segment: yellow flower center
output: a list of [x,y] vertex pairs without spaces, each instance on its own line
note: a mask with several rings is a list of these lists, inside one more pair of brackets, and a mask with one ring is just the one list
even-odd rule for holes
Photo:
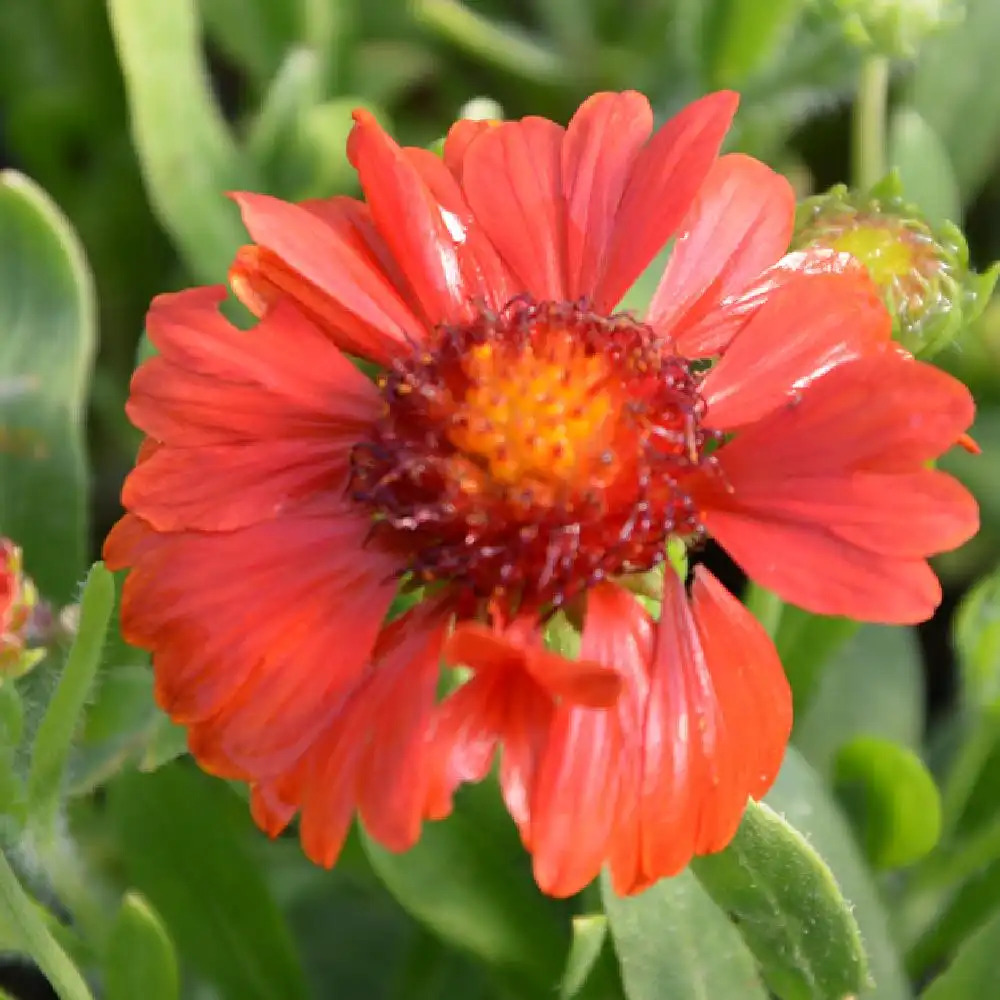
[[469,383],[449,433],[452,443],[465,454],[483,464],[494,482],[505,486],[535,482],[571,488],[593,483],[596,470],[614,462],[609,450],[620,408],[619,399],[609,383],[608,358],[600,354],[586,355],[564,331],[552,331],[542,341],[511,347],[485,342],[470,349],[462,366]]
[[602,580],[651,570],[665,559],[667,539],[698,537],[702,526],[685,482],[712,463],[708,446],[718,436],[700,425],[706,408],[688,361],[669,354],[653,330],[626,315],[604,316],[571,302],[537,302],[520,295],[497,312],[485,310],[469,324],[439,327],[411,357],[396,359],[378,380],[387,406],[370,437],[352,449],[350,496],[372,514],[373,537],[399,550],[415,582],[456,585],[464,596],[501,602],[507,609],[558,608]]

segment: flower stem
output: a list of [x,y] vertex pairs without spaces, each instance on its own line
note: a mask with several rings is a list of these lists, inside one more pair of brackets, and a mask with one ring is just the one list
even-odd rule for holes
[[890,63],[888,57],[874,54],[867,56],[862,64],[853,116],[852,180],[855,187],[865,190],[870,188],[885,175],[887,155],[886,126],[890,72]]
[[0,912],[5,924],[17,929],[25,952],[32,958],[49,981],[61,1000],[94,1000],[92,995],[80,972],[59,945],[45,924],[32,901],[25,892],[4,854],[0,851]]

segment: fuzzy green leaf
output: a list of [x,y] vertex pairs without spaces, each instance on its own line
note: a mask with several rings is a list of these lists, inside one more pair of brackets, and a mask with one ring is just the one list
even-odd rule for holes
[[830,869],[845,899],[851,904],[853,915],[860,929],[862,942],[868,958],[869,972],[874,985],[860,993],[861,1000],[910,1000],[912,995],[901,967],[900,957],[890,934],[888,919],[872,876],[857,848],[850,829],[819,778],[794,748],[790,746],[777,781],[766,797],[766,803],[804,836]]
[[696,860],[692,868],[703,886],[723,910],[735,919],[744,940],[756,957],[767,985],[782,1000],[838,1000],[861,991],[867,982],[867,961],[855,919],[829,868],[805,838],[767,805],[750,802],[734,841],[723,852]]

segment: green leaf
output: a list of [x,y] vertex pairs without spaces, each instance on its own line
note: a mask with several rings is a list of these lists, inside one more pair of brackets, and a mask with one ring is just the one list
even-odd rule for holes
[[706,86],[711,89],[740,86],[758,68],[771,60],[777,46],[787,39],[802,10],[801,0],[714,0],[707,12],[703,31]]
[[141,771],[154,771],[178,758],[188,752],[187,733],[185,728],[172,722],[170,718],[161,712],[158,712],[151,727],[145,749],[137,765]]
[[796,723],[793,741],[812,766],[824,776],[832,775],[836,754],[845,743],[858,736],[876,736],[916,749],[922,740],[924,706],[923,681],[915,633],[910,629],[886,626],[863,625],[826,665],[813,698]]
[[911,86],[911,103],[939,137],[945,148],[951,152],[956,176],[965,198],[971,196],[986,179],[996,160],[1000,130],[1000,88],[984,85],[984,81],[992,80],[995,70],[996,40],[1000,33],[1000,5],[993,0],[967,0],[964,21],[926,42],[915,65]]
[[852,820],[868,859],[875,868],[890,868],[906,866],[920,859],[932,850],[941,835],[941,806],[939,793],[931,775],[917,754],[890,741],[874,737],[858,737],[842,747],[837,755],[834,770],[834,786],[838,798]]
[[96,337],[96,319],[92,281],[81,246],[67,221],[41,189],[22,175],[4,170],[0,174],[0,518],[0,531],[23,547],[26,568],[44,596],[58,603],[69,603],[84,570],[88,531],[87,502],[88,489],[83,436],[84,408]]
[[830,798],[820,779],[794,748],[790,746],[778,779],[766,798],[766,803],[805,837],[830,869],[844,896],[851,904],[869,963],[869,972],[875,986],[859,994],[862,1000],[910,1000],[912,995],[900,965],[900,959],[889,931],[888,920],[872,877],[859,852],[845,819]]
[[268,190],[280,196],[292,197],[303,184],[302,165],[296,162],[297,157],[288,155],[290,148],[297,142],[302,118],[306,111],[320,102],[322,94],[321,62],[311,49],[298,48],[290,51],[269,86],[259,111],[250,124],[247,137],[247,151],[268,183]]
[[376,38],[359,42],[355,50],[347,90],[358,93],[364,101],[381,106],[390,106],[405,97],[406,93],[434,75],[439,66],[439,61],[433,49],[414,40],[404,39]]
[[129,881],[151,902],[161,916],[182,957],[211,981],[225,1000],[303,1000],[309,993],[287,928],[257,866],[248,855],[244,839],[253,832],[245,808],[225,784],[204,775],[191,766],[171,764],[151,774],[123,773],[108,786],[110,807]]
[[224,197],[225,191],[259,188],[246,158],[238,150],[211,93],[202,55],[194,0],[150,4],[145,0],[107,0],[109,19],[125,83],[134,142],[153,209],[176,244],[191,272],[202,281],[222,280],[237,248],[247,240],[235,206]]
[[35,735],[27,786],[28,821],[44,839],[55,831],[64,776],[71,751],[97,671],[114,601],[114,577],[99,561],[90,570],[82,595],[77,633],[68,655],[58,684]]
[[494,23],[458,0],[414,0],[413,12],[418,21],[479,60],[509,71],[522,78],[541,83],[563,83],[572,78],[572,68],[557,52],[525,33],[518,25]]
[[601,877],[602,894],[628,1000],[701,1000],[733,997],[742,1000],[766,1000],[768,994],[760,980],[753,957],[733,923],[712,900],[690,869],[673,878],[664,879],[638,895],[623,898],[616,895],[606,872]]
[[454,812],[444,821],[426,824],[419,843],[404,855],[390,852],[363,834],[363,844],[370,863],[388,889],[411,915],[447,942],[468,951],[495,968],[507,971],[543,997],[560,977],[568,942],[557,904],[541,895],[533,882],[513,826],[500,807],[497,789],[491,781],[478,786],[464,789],[457,798]]
[[778,652],[792,688],[795,716],[798,721],[807,710],[819,686],[822,675],[831,657],[857,632],[859,625],[850,619],[812,614],[792,605],[785,604],[782,610],[774,638]]
[[888,165],[898,170],[906,200],[916,204],[931,222],[938,223],[945,221],[960,222],[962,217],[962,203],[949,152],[933,129],[914,108],[902,107],[893,115],[889,134]]
[[299,198],[322,197],[354,188],[356,184],[356,173],[346,157],[347,139],[353,127],[353,111],[366,106],[384,125],[387,119],[383,111],[355,97],[342,97],[305,109],[300,120],[293,152],[301,164],[302,180],[295,196]]
[[1000,859],[981,868],[956,891],[949,893],[944,905],[940,906],[940,897],[935,894],[927,900],[934,913],[929,920],[922,912],[924,900],[918,900],[917,918],[923,926],[906,952],[906,968],[912,979],[918,981],[925,979],[929,970],[940,966],[949,955],[954,953],[963,942],[994,913],[1000,913]]
[[963,599],[955,617],[954,636],[963,682],[963,694],[971,706],[980,709],[1000,708],[1000,567],[995,572],[978,582]]
[[767,805],[750,802],[734,841],[721,853],[697,859],[691,868],[717,905],[735,919],[741,935],[759,962],[765,983],[782,1000],[837,1000],[861,992],[867,981],[867,962],[857,924],[829,868],[805,838]]
[[948,969],[934,981],[922,996],[922,1000],[978,1000],[995,995],[997,983],[997,956],[1000,951],[1000,913],[997,913],[973,935],[960,948]]
[[258,84],[269,79],[277,70],[285,53],[301,35],[299,4],[290,0],[198,0],[199,11],[204,20],[206,31],[222,52],[226,54]]
[[953,633],[961,679],[962,710],[956,722],[952,751],[942,781],[945,834],[949,835],[956,832],[967,835],[983,827],[996,816],[998,805],[998,763],[1000,759],[1000,568],[977,583],[964,597],[955,615]]
[[573,919],[573,938],[559,990],[559,1000],[625,1000],[606,914],[576,915]]
[[177,1000],[179,993],[179,981],[177,963],[170,937],[157,914],[141,895],[133,892],[126,894],[111,931],[105,963],[105,1000],[136,1000],[139,996],[145,1000]]

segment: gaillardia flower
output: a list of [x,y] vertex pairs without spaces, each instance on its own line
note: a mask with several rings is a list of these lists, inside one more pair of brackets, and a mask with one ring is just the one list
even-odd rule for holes
[[[751,157],[717,154],[737,99],[720,92],[693,103],[653,135],[649,103],[634,92],[590,97],[565,128],[545,119],[455,124],[439,156],[398,146],[362,111],[348,145],[365,197],[290,204],[262,195],[236,195],[253,242],[236,256],[231,286],[260,322],[244,333],[220,315],[221,287],[160,296],[149,313],[149,335],[160,352],[135,373],[128,414],[148,437],[122,495],[128,512],[105,543],[109,566],[130,569],[121,606],[126,638],[152,650],[159,703],[189,730],[190,750],[208,771],[251,783],[254,818],[274,836],[298,813],[304,850],[320,864],[333,864],[356,811],[372,837],[399,851],[417,841],[422,820],[448,814],[457,785],[485,777],[500,752],[499,784],[546,892],[573,894],[608,863],[619,892],[634,892],[731,840],[749,797],[763,796],[778,771],[791,725],[789,688],[771,642],[756,621],[704,567],[695,568],[689,594],[666,554],[713,535],[753,579],[807,609],[869,620],[912,623],[930,615],[941,595],[925,556],[958,545],[977,528],[977,507],[962,487],[929,464],[971,424],[974,406],[964,386],[892,344],[890,318],[864,270],[846,253],[785,253],[793,227],[794,197],[785,180]],[[674,248],[645,318],[615,311],[626,291],[671,238]]]

